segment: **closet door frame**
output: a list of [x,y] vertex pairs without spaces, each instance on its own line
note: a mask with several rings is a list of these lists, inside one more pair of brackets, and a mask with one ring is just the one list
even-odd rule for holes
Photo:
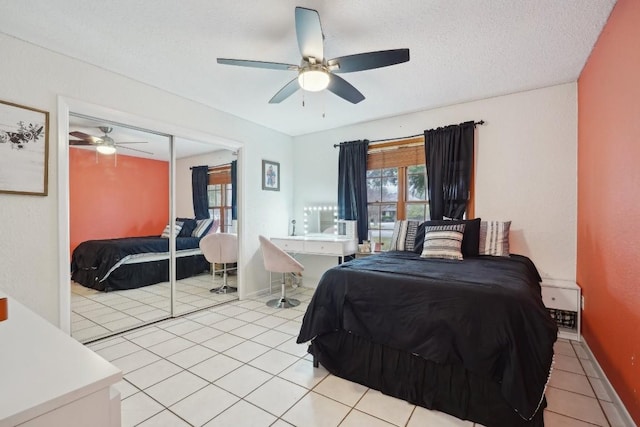
[[[58,236],[59,328],[68,334],[71,334],[71,275],[69,269],[70,228],[69,203],[69,148],[68,144],[69,116],[71,112],[107,120],[170,135],[170,218],[175,219],[175,148],[174,143],[176,137],[187,139],[238,152],[238,195],[242,194],[244,184],[242,159],[243,143],[207,133],[147,118],[67,97],[58,96],[57,121],[57,158],[58,174],[57,178],[58,202]],[[175,249],[172,244],[170,252],[171,272],[171,318],[175,312]],[[242,239],[239,239],[239,254],[237,284],[239,292],[244,288],[242,269],[243,262]],[[243,207],[239,196],[238,213],[238,234],[242,230]]]

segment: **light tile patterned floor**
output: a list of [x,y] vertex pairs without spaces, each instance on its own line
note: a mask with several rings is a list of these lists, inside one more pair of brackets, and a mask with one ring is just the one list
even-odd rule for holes
[[[89,347],[124,371],[124,380],[118,385],[122,399],[122,426],[128,426],[225,426],[326,427],[427,426],[432,427],[475,426],[470,422],[460,420],[439,412],[427,410],[332,375],[322,368],[314,368],[305,346],[294,343],[301,320],[314,290],[299,288],[289,292],[303,303],[297,308],[281,310],[266,307],[264,303],[268,298],[233,302],[162,322],[90,344]],[[555,345],[556,363],[547,392],[548,406],[545,412],[545,427],[624,426],[619,414],[581,343],[562,340]]]
[[[71,282],[71,322],[72,336],[81,342],[86,342],[107,336],[167,317],[170,311],[170,283],[166,282],[135,289],[107,292],[99,291]],[[203,274],[176,281],[176,311],[179,315],[237,299],[237,293],[221,294],[211,293],[210,289],[222,286],[222,277],[218,275],[214,277],[208,272]],[[236,275],[229,275],[227,283],[231,286],[236,287]]]

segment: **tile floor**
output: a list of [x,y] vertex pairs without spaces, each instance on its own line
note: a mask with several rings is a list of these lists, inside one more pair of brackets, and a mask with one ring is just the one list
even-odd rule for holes
[[[124,380],[118,385],[122,400],[122,426],[176,426],[277,427],[292,426],[310,427],[319,426],[363,427],[392,426],[474,427],[473,423],[460,420],[439,412],[427,410],[331,375],[321,367],[314,369],[305,345],[297,345],[295,341],[303,314],[313,293],[312,289],[298,288],[290,293],[303,302],[294,309],[278,310],[264,306],[266,298],[233,302],[148,326],[89,344],[89,347],[124,371]],[[556,363],[547,391],[548,407],[545,412],[545,427],[624,426],[617,409],[598,376],[593,364],[580,343],[561,340],[556,345]]]
[[[90,341],[167,317],[170,311],[170,286],[169,281],[135,289],[107,292],[99,291],[71,282],[71,326],[72,336],[80,342]],[[207,272],[199,275],[176,281],[176,313],[181,314],[237,299],[237,293],[217,294],[208,291],[222,285],[222,277],[218,275],[214,277]],[[236,275],[228,275],[228,285],[235,287]]]

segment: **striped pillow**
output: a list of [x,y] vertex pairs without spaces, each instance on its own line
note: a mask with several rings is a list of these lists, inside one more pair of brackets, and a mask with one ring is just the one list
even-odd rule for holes
[[504,256],[509,256],[509,233],[511,221],[482,221],[480,226],[479,247],[479,255]]
[[192,233],[192,237],[195,237],[200,238],[205,235],[213,223],[213,219],[211,218],[207,218],[209,219],[204,219],[196,220],[197,224],[193,232]]
[[406,251],[414,251],[415,242],[419,221],[411,220],[401,220],[395,222],[395,223],[389,250]]
[[461,248],[465,224],[459,224],[457,225],[449,225],[426,227],[424,243],[422,252],[420,256],[423,258],[435,258],[457,260],[463,260]]
[[[170,224],[167,224],[161,235],[162,238],[169,238],[170,236],[170,232],[171,228]],[[177,221],[175,223],[175,236],[177,237],[180,232],[184,223]]]

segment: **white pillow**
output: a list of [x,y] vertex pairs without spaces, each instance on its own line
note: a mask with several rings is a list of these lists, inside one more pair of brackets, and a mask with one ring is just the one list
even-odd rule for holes
[[[162,238],[169,238],[170,236],[170,232],[171,228],[170,224],[167,224],[161,235]],[[175,236],[177,237],[181,230],[183,226],[183,222],[176,221],[175,226]]]
[[193,232],[192,233],[192,237],[196,237],[199,238],[203,237],[212,225],[213,221],[212,217],[207,219],[205,219],[197,220],[197,225]]
[[511,221],[482,221],[480,226],[479,245],[479,255],[504,256],[509,256],[509,233]]
[[413,220],[397,220],[395,223],[389,250],[406,251],[414,251],[415,242],[419,221]]

